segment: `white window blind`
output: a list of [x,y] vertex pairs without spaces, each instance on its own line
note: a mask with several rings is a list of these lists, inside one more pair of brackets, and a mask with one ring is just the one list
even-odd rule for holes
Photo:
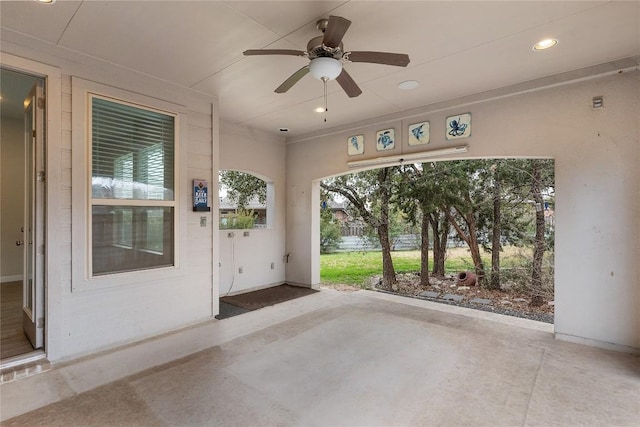
[[175,129],[173,116],[93,96],[92,101],[92,185],[94,198],[152,200],[174,200],[174,147]]
[[175,159],[175,116],[148,108],[91,95],[91,164],[92,174],[91,221],[92,272],[93,276],[175,265],[175,226],[176,202],[174,193]]

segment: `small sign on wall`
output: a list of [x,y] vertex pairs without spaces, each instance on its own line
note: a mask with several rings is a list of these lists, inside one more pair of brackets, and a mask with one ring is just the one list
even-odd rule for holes
[[193,180],[193,211],[198,212],[209,212],[210,208],[208,205],[208,185],[207,181],[203,180]]

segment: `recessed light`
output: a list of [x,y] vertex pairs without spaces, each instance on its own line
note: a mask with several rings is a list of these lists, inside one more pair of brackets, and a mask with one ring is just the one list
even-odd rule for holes
[[325,108],[323,107],[318,107],[313,110],[313,111],[317,113],[321,113],[325,112]]
[[414,80],[408,80],[401,82],[398,86],[399,88],[403,90],[411,90],[417,88],[420,84],[418,81]]
[[281,132],[288,132],[289,130],[289,129],[285,127],[282,127],[278,129]]
[[52,4],[56,2],[56,0],[35,0],[36,2],[46,4]]
[[552,39],[548,38],[550,39],[545,39],[540,41],[531,48],[535,51],[539,51],[548,49],[553,47],[557,45],[558,44],[558,40],[556,39]]

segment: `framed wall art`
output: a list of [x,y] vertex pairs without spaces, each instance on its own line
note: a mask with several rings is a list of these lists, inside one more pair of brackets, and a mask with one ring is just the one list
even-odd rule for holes
[[471,134],[471,112],[463,114],[452,116],[446,118],[446,140],[452,140],[469,137]]
[[395,148],[395,131],[392,127],[391,129],[387,129],[376,132],[376,145],[377,151],[381,151],[390,150]]
[[356,155],[360,155],[364,153],[364,135],[355,135],[351,136],[347,139],[348,155],[351,156]]
[[430,121],[421,122],[409,125],[408,130],[408,143],[410,146],[426,144],[430,142]]

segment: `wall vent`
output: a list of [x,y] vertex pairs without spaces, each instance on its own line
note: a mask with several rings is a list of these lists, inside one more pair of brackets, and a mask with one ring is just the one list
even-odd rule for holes
[[604,107],[603,96],[597,96],[592,98],[592,108],[594,109],[598,109]]

